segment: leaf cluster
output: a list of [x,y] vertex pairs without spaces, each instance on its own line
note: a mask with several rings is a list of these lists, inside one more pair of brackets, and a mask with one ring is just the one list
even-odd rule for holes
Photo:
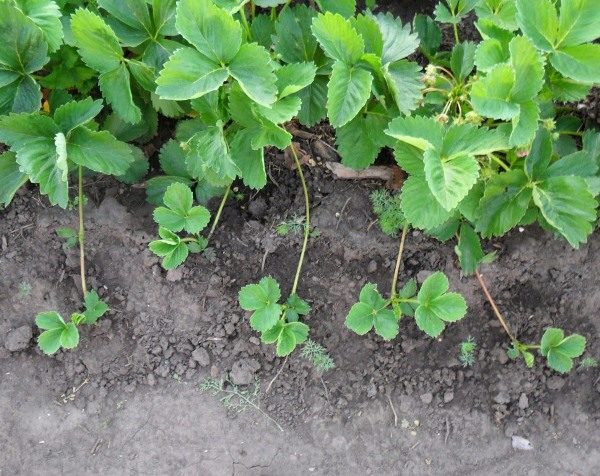
[[410,279],[400,291],[389,299],[385,299],[379,292],[376,285],[371,283],[366,284],[361,290],[358,303],[353,305],[346,319],[346,326],[359,335],[364,335],[374,329],[375,333],[387,340],[395,338],[399,332],[399,322],[403,316],[414,317],[418,328],[431,337],[438,337],[443,331],[448,323],[456,322],[464,317],[467,311],[467,306],[463,297],[459,293],[448,292],[449,284],[447,277],[442,272],[436,272],[428,277],[418,290],[416,281]]
[[84,301],[84,311],[72,313],[70,319],[67,323],[58,312],[52,311],[39,313],[35,320],[36,324],[42,331],[38,338],[38,344],[41,350],[46,354],[50,355],[55,353],[60,349],[72,349],[78,346],[80,338],[78,327],[81,325],[92,325],[108,311],[108,305],[100,299],[96,291],[92,291],[86,294]]
[[307,339],[309,331],[309,326],[298,321],[301,316],[305,316],[311,311],[308,303],[295,294],[290,295],[284,304],[280,304],[281,293],[279,285],[273,277],[264,277],[256,284],[250,284],[243,287],[239,293],[239,300],[241,308],[252,313],[250,319],[250,326],[255,330],[261,333],[261,342],[268,344],[274,344],[276,348],[276,354],[281,357],[291,354],[298,345],[304,343]]
[[[210,212],[202,205],[193,206],[194,197],[189,187],[181,182],[175,182],[168,186],[163,196],[164,205],[155,209],[153,215],[154,220],[159,226],[160,239],[152,241],[149,245],[150,250],[162,259],[162,267],[168,270],[180,266],[187,258],[190,252],[197,253],[204,251],[207,247],[209,241],[199,233],[208,225],[210,218]],[[177,234],[184,231],[191,236],[182,238]]]

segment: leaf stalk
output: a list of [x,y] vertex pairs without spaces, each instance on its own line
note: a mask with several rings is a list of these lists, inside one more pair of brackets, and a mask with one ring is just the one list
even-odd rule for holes
[[207,237],[207,240],[210,240],[216,229],[220,220],[223,210],[230,192],[231,188],[231,183],[227,188],[224,194],[216,214],[215,218],[212,225]]
[[307,247],[310,231],[310,203],[309,194],[305,178],[302,169],[294,144],[293,143],[290,147],[298,173],[301,182],[304,195],[306,212],[305,216],[304,233],[303,243],[299,260],[292,288],[291,293],[292,295],[296,293]]
[[400,269],[402,261],[402,257],[404,250],[405,242],[409,227],[408,223],[406,223],[403,228],[403,229],[400,241],[399,249],[396,261],[394,273],[391,286],[390,297],[393,300],[397,293],[397,285],[399,274]]
[[80,268],[82,292],[85,300],[88,292],[86,282],[85,259],[85,240],[84,217],[84,212],[83,208],[84,204],[83,187],[83,166],[78,166],[78,200],[79,222],[78,238],[80,253]]
[[486,284],[479,270],[475,271],[476,276],[485,295],[493,310],[495,315],[510,338],[512,342],[518,342],[515,335],[511,330],[507,322],[504,318],[502,314],[496,304],[488,289]]

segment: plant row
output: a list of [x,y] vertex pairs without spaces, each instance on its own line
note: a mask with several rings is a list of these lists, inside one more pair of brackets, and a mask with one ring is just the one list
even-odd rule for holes
[[[372,330],[386,340],[397,336],[403,319],[411,318],[424,333],[437,338],[448,324],[462,319],[468,311],[463,296],[450,291],[447,276],[437,271],[418,286],[414,279],[398,286],[404,245],[412,227],[442,241],[455,240],[457,257],[464,275],[475,275],[512,344],[509,354],[533,366],[536,349],[553,369],[567,373],[585,349],[585,338],[550,327],[538,343],[522,343],[496,305],[478,268],[495,257],[485,253],[481,239],[503,236],[514,228],[535,223],[577,249],[595,229],[600,188],[600,133],[584,129],[571,104],[584,99],[600,78],[600,12],[596,0],[443,0],[437,6],[432,17],[418,14],[410,25],[387,13],[379,13],[373,0],[358,14],[355,0],[317,0],[314,7],[282,0],[0,0],[0,141],[10,148],[0,156],[0,203],[8,206],[17,190],[31,181],[53,206],[79,209],[79,230],[62,229],[58,232],[72,245],[79,244],[85,311],[75,312],[67,323],[57,312],[38,314],[39,345],[47,354],[78,345],[78,325],[94,323],[108,308],[85,284],[84,177],[93,174],[109,174],[128,184],[144,181],[160,236],[149,245],[167,270],[181,265],[191,253],[207,252],[235,180],[256,191],[266,186],[265,149],[287,149],[293,158],[305,197],[305,216],[296,224],[304,231],[301,253],[292,288],[284,300],[278,282],[269,276],[240,290],[240,307],[251,312],[250,326],[283,357],[308,340],[309,328],[304,320],[311,306],[297,294],[305,253],[311,234],[309,193],[288,125],[292,121],[308,128],[326,119],[335,130],[337,148],[343,164],[358,169],[373,165],[383,148],[390,148],[407,177],[397,195],[381,189],[371,196],[383,232],[399,237],[399,250],[388,296],[366,283],[346,319],[346,326],[361,336]],[[155,137],[163,117],[177,120],[173,136],[159,149],[159,173],[148,178],[150,163],[140,147]],[[467,17],[474,19],[481,41],[461,40],[459,25]],[[222,197],[214,218],[205,206],[209,198]],[[453,44],[442,44],[443,31],[452,31]]]

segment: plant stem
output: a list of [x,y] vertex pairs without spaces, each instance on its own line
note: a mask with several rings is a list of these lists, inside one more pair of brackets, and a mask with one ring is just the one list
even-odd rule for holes
[[458,30],[458,26],[455,22],[453,25],[453,28],[455,40],[455,41],[458,45],[460,42],[459,34]]
[[402,257],[404,249],[405,241],[408,232],[409,226],[407,222],[403,229],[400,241],[399,249],[396,262],[391,288],[390,295],[390,299],[392,299],[396,296],[397,290],[397,285],[399,273],[402,261]]
[[218,209],[214,220],[206,240],[210,240],[216,229],[218,224],[228,197],[231,189],[231,183],[227,188],[224,194]]
[[510,171],[510,167],[506,165],[503,161],[494,154],[493,153],[488,156],[502,168],[506,171]]
[[308,189],[299,159],[293,143],[290,147],[300,179],[302,185],[305,201],[305,207],[306,211],[305,218],[303,243],[299,260],[293,284],[291,292],[291,295],[295,294],[297,289],[307,246],[310,232],[310,202]]
[[247,33],[248,39],[250,43],[252,39],[251,31],[250,27],[248,23],[245,10],[245,6],[241,6],[243,7],[240,10],[240,14],[242,22],[242,23]]
[[78,166],[78,199],[79,221],[79,228],[78,237],[80,252],[80,268],[82,292],[85,300],[87,294],[86,274],[85,267],[85,252],[84,248],[85,244],[84,215],[83,206],[84,206],[83,185],[83,166]]
[[477,269],[475,273],[478,280],[483,291],[495,314],[498,319],[506,332],[510,338],[512,342],[518,342],[515,336],[510,329],[510,328],[498,308],[487,287],[482,275]]

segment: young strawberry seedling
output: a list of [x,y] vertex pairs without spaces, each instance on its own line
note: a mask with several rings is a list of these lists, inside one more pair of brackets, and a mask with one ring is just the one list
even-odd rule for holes
[[38,338],[38,344],[41,350],[46,354],[50,355],[55,353],[60,349],[72,349],[78,346],[80,338],[78,327],[81,325],[92,325],[108,311],[108,305],[101,300],[95,290],[85,294],[83,311],[71,314],[70,319],[67,323],[60,314],[54,311],[44,312],[38,314],[35,320],[36,324],[42,331]]
[[250,320],[250,324],[253,329],[261,333],[262,342],[268,344],[276,344],[276,354],[281,357],[291,354],[298,345],[304,343],[307,339],[309,331],[309,326],[299,321],[300,316],[306,316],[310,311],[310,305],[298,296],[297,291],[306,250],[310,233],[310,202],[308,190],[300,162],[294,144],[291,149],[302,186],[305,200],[306,218],[304,222],[304,236],[299,260],[290,294],[284,304],[278,304],[281,297],[280,286],[274,278],[270,277],[262,278],[258,284],[252,284],[244,286],[239,293],[240,306],[247,311],[253,311]]
[[[404,221],[396,263],[393,275],[389,299],[385,299],[379,292],[376,285],[368,282],[361,290],[358,303],[354,304],[346,318],[346,326],[359,335],[364,335],[374,329],[375,333],[387,340],[395,338],[399,332],[399,323],[403,316],[413,317],[419,329],[434,338],[439,336],[446,327],[446,323],[455,322],[463,318],[467,310],[467,306],[463,297],[459,293],[448,292],[449,286],[448,278],[442,272],[437,272],[431,275],[424,281],[419,290],[415,279],[409,280],[398,293],[397,284],[401,266],[406,237],[409,229],[408,223]],[[377,204],[377,210],[387,212]]]
[[[166,189],[163,198],[164,206],[156,208],[153,215],[155,221],[159,226],[160,240],[152,241],[149,245],[150,250],[162,259],[162,267],[168,270],[179,266],[187,259],[189,252],[196,253],[206,250],[208,243],[208,239],[199,234],[208,224],[210,220],[210,213],[204,206],[193,206],[193,194],[187,185],[175,182]],[[177,233],[184,231],[190,235],[181,238]]]

